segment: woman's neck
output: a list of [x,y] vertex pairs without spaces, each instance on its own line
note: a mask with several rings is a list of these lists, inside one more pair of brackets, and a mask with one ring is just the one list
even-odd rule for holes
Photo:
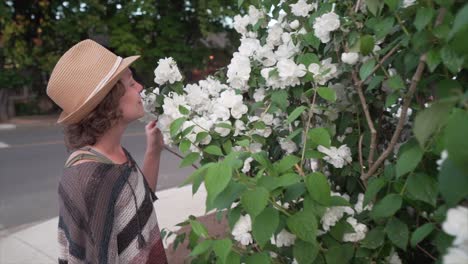
[[126,157],[121,145],[121,140],[125,131],[126,126],[119,124],[117,124],[104,133],[97,141],[92,147],[94,148],[103,154],[109,157],[115,161],[114,159],[120,160]]

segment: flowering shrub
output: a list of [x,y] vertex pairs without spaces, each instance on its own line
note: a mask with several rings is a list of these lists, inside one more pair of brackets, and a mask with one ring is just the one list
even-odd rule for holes
[[[192,184],[194,194],[203,182],[207,191],[206,210],[216,210],[218,218],[226,217],[231,230],[223,239],[211,237],[204,226],[193,217],[182,223],[192,227],[189,239],[192,263],[431,263],[438,259],[448,263],[465,263],[468,253],[467,209],[468,187],[468,162],[467,61],[468,5],[453,1],[430,0],[424,2],[391,0],[325,1],[287,1],[269,0],[248,8],[248,13],[234,17],[234,28],[241,36],[241,43],[227,69],[195,84],[184,84],[172,58],[161,60],[155,71],[157,87],[143,93],[148,120],[157,117],[166,143],[176,145],[185,156],[180,166],[196,164],[200,166],[185,182]],[[185,235],[178,235],[175,245],[185,239]]]

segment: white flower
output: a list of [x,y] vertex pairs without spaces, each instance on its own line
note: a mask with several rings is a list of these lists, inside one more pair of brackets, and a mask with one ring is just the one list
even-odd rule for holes
[[258,39],[248,38],[242,38],[241,40],[241,44],[238,49],[240,54],[248,57],[253,55],[255,51],[256,51],[261,48],[260,42]]
[[232,108],[236,105],[238,105],[242,103],[242,95],[238,95],[234,90],[227,90],[222,92],[219,99],[219,103],[228,108]]
[[248,107],[244,104],[242,102],[237,104],[231,109],[231,115],[236,119],[240,119],[242,116],[248,112]]
[[352,242],[357,242],[365,238],[368,229],[366,225],[357,222],[357,220],[353,217],[348,217],[346,221],[353,227],[354,231],[354,233],[345,233],[343,236],[343,241]]
[[277,246],[278,247],[287,247],[293,245],[294,245],[296,237],[295,235],[291,233],[284,229],[281,232],[276,235],[276,241],[274,235],[271,238],[271,242],[272,244]]
[[215,103],[213,106],[211,115],[209,116],[213,119],[218,120],[218,119],[223,120],[225,121],[229,119],[231,114],[230,113],[229,108],[219,103]]
[[449,248],[447,253],[443,258],[443,263],[446,264],[467,264],[468,262],[468,245],[466,245],[462,247],[453,247]]
[[158,63],[158,65],[154,72],[155,76],[154,80],[157,84],[161,85],[167,83],[165,82],[173,83],[176,81],[181,81],[182,77],[180,73],[176,63],[173,59],[174,58],[169,57],[169,58],[160,59]]
[[270,27],[269,26],[267,40],[267,45],[272,46],[277,46],[281,44],[281,36],[283,32],[283,29],[279,23],[277,23]]
[[256,9],[255,6],[250,5],[249,8],[248,12],[249,18],[249,23],[252,25],[258,24],[257,23],[259,19],[264,17],[264,13],[260,10]]
[[314,81],[320,84],[321,85],[323,85],[330,80],[338,76],[338,70],[336,64],[331,63],[332,58],[328,58],[326,59],[321,61],[320,64],[313,63],[309,65],[308,69],[313,75]]
[[292,59],[280,59],[277,64],[279,75],[282,79],[291,78],[303,77],[306,73],[306,69],[304,65],[302,64],[297,65]]
[[406,8],[410,6],[415,4],[416,2],[416,0],[403,0],[403,8]]
[[262,145],[259,143],[252,143],[251,145],[250,143],[249,149],[251,153],[256,153],[262,151]]
[[230,64],[228,66],[227,76],[228,78],[227,82],[234,88],[244,90],[248,89],[247,83],[250,77],[251,67],[249,58],[243,55],[238,52],[235,52],[232,59]]
[[186,98],[189,105],[193,107],[196,107],[202,104],[206,103],[207,100],[209,100],[209,95],[203,91],[201,87],[195,84],[188,84],[184,87],[184,91],[187,93]]
[[310,161],[310,165],[312,172],[314,172],[318,171],[319,167],[319,164],[318,159],[311,158]]
[[282,150],[283,150],[288,154],[290,154],[296,151],[297,151],[297,146],[293,141],[289,139],[281,138],[279,141]]
[[326,43],[330,41],[330,32],[335,30],[339,28],[340,26],[339,16],[333,12],[329,12],[315,19],[313,27],[315,32],[315,35],[320,39],[322,43]]
[[[223,137],[224,137],[228,135],[232,131],[228,128],[217,126],[216,125],[214,131],[218,133]],[[230,125],[232,124],[228,121],[224,121],[224,122],[217,123],[220,124],[225,124]]]
[[[325,212],[321,219],[322,227],[323,231],[328,232],[343,216],[346,213],[350,215],[354,215],[354,212],[352,208],[347,206],[331,206],[333,207],[328,207]],[[346,199],[346,200],[350,200],[349,199],[347,195],[341,195],[337,193],[332,192],[331,195],[334,196],[340,196]]]
[[178,119],[176,118],[182,117],[182,114],[180,113],[179,106],[183,106],[189,110],[192,108],[187,104],[186,99],[185,95],[180,95],[176,93],[171,92],[169,95],[164,98],[163,109],[164,113],[173,119]]
[[265,114],[261,117],[261,119],[265,124],[266,125],[271,125],[273,124],[273,120],[274,118],[272,114],[267,113]]
[[331,164],[336,168],[342,168],[346,163],[350,163],[352,162],[351,151],[347,146],[346,144],[341,146],[337,149],[338,148],[331,146],[333,147],[327,148],[320,145],[319,145],[317,149],[321,152],[327,155],[323,159],[327,162]]
[[246,27],[249,25],[250,21],[250,17],[247,15],[243,16],[238,15],[234,16],[234,21],[233,25],[235,30],[239,33],[243,35],[244,35],[248,32],[247,31]]
[[388,257],[388,263],[391,264],[402,264],[402,262],[397,253],[395,251],[393,254]]
[[249,233],[252,229],[252,227],[250,215],[249,216],[248,214],[243,216],[241,215],[239,219],[234,226],[232,231],[232,235],[233,235],[235,240],[240,242],[242,245],[246,246],[252,243],[253,241],[250,233]]
[[250,165],[250,164],[253,160],[253,158],[252,157],[248,157],[244,162],[244,163],[243,167],[241,171],[244,173],[245,173],[249,172],[251,168]]
[[447,211],[447,217],[445,221],[442,225],[443,231],[455,237],[455,239],[453,242],[454,245],[461,245],[464,241],[468,243],[468,208],[461,206],[457,206],[456,208],[452,208]]
[[342,53],[341,58],[341,60],[345,63],[352,65],[353,65],[357,62],[359,58],[359,54],[354,52],[350,52],[348,53]]
[[256,89],[253,95],[253,97],[256,103],[257,102],[263,101],[263,100],[265,96],[265,89],[263,88],[258,88],[260,89]]
[[368,203],[364,209],[363,206],[364,195],[363,193],[359,193],[357,202],[354,207],[355,210],[358,214],[365,210],[371,210],[373,206],[371,203]]
[[293,21],[288,25],[292,28],[290,29],[294,29],[293,30],[297,29],[300,25],[299,21],[297,19]]
[[217,80],[210,76],[205,80],[200,80],[199,82],[199,86],[203,88],[203,90],[207,91],[211,96],[219,96],[219,92],[222,90],[224,90],[228,89],[228,86],[224,84],[222,84]]
[[272,46],[266,45],[260,47],[255,51],[254,56],[255,59],[263,64],[263,66],[268,67],[275,65],[277,61],[275,57],[275,55],[273,51]]
[[235,131],[233,135],[234,136],[241,135],[241,132],[246,130],[246,128],[244,122],[241,120],[236,120],[234,124]]
[[291,12],[296,16],[300,16],[307,17],[309,12],[313,10],[314,9],[314,5],[310,4],[306,4],[308,3],[304,0],[300,0],[295,4],[290,4],[291,10]]
[[160,89],[157,87],[153,89],[152,93],[158,95],[160,94]]
[[440,172],[440,170],[443,164],[448,157],[448,153],[447,150],[443,150],[441,153],[441,157],[436,162],[438,166],[437,168]]

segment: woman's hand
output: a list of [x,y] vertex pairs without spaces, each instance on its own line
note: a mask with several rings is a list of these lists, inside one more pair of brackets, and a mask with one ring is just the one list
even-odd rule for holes
[[149,153],[158,154],[162,151],[164,147],[164,143],[163,136],[161,132],[157,126],[157,120],[156,120],[149,122],[145,127],[145,131],[147,139],[147,152]]

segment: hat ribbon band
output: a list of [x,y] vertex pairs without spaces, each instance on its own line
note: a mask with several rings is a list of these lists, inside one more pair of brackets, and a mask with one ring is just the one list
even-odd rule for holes
[[121,63],[122,61],[122,57],[118,56],[117,56],[116,60],[113,66],[106,76],[105,76],[88,97],[85,101],[87,101],[95,95],[98,91],[102,89],[102,88],[109,80],[116,71]]

